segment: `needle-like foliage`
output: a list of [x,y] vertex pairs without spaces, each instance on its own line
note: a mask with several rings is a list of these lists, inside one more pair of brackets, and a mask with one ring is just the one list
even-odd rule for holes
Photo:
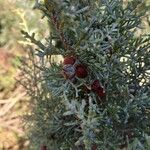
[[[46,0],[42,3],[37,1],[34,8],[40,9],[48,21],[50,29],[49,35],[47,36],[44,44],[34,38],[34,34],[30,35],[23,31],[24,36],[29,39],[39,47],[31,54],[38,58],[36,63],[32,61],[31,66],[33,65],[37,73],[33,73],[31,69],[32,79],[30,82],[36,83],[37,90],[33,90],[33,86],[29,86],[28,90],[34,101],[32,113],[28,116],[29,132],[31,140],[31,145],[36,146],[32,149],[39,149],[43,144],[49,150],[115,150],[125,148],[136,150],[141,150],[149,148],[148,136],[150,133],[150,35],[139,35],[138,32],[142,27],[141,21],[145,14],[146,6],[144,12],[141,8],[144,4],[142,0],[134,0],[126,2],[122,0]],[[54,55],[62,55],[66,60],[69,57],[76,59],[76,63],[71,66],[66,69],[66,64],[55,62],[50,58]],[[75,75],[71,78],[67,71],[68,68],[71,73]]]

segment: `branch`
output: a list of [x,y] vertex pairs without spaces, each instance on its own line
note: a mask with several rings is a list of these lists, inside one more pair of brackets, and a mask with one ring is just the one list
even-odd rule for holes
[[33,43],[37,45],[43,50],[47,49],[46,48],[40,41],[38,41],[34,38],[35,34],[36,33],[31,34],[33,35],[31,36],[26,32],[22,30],[21,32],[24,36],[24,37],[28,39]]
[[52,15],[51,19],[54,26],[56,30],[59,34],[60,39],[62,42],[66,50],[76,50],[72,47],[71,47],[65,38],[65,36],[61,28],[61,26],[58,20],[58,16],[56,11],[55,10],[52,14]]

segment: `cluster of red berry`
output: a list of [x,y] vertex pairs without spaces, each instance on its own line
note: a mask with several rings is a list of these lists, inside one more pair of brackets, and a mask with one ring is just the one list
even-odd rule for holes
[[73,56],[69,56],[64,58],[63,67],[63,72],[62,72],[64,77],[67,79],[72,79],[76,77],[80,78],[84,78],[87,77],[88,73],[88,71],[86,65],[80,64],[77,59],[78,58],[76,58]]
[[[76,57],[72,56],[68,56],[64,58],[63,66],[63,70],[62,73],[65,79],[67,79],[71,80],[77,77],[78,78],[86,78],[88,75],[88,69],[86,65],[80,63],[80,62]],[[97,94],[98,96],[102,98],[103,97],[105,97],[105,92],[104,88],[100,85],[100,81],[98,80],[94,80],[92,84],[90,86],[90,90]]]

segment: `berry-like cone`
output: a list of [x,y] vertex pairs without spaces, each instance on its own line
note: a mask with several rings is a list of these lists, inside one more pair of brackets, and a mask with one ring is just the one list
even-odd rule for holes
[[76,66],[76,76],[79,78],[83,78],[87,77],[88,73],[87,68],[85,65],[80,64]]

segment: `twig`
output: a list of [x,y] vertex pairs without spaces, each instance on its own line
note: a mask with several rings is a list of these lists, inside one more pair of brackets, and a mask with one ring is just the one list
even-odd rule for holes
[[22,30],[21,33],[26,37],[24,38],[30,39],[31,42],[37,45],[43,50],[47,49],[46,48],[40,41],[38,41],[34,38],[35,34],[33,33],[31,37],[27,32],[26,32]]
[[53,12],[52,15],[51,19],[53,24],[55,28],[59,34],[60,39],[63,43],[64,46],[66,50],[76,50],[72,47],[71,47],[65,38],[65,36],[63,32],[62,31],[61,26],[58,20],[58,16],[56,12]]
[[16,103],[17,102],[24,96],[27,94],[25,92],[20,94],[16,97],[11,99],[12,102],[11,103],[6,105],[5,103],[5,106],[1,109],[0,113],[0,117],[5,115]]

